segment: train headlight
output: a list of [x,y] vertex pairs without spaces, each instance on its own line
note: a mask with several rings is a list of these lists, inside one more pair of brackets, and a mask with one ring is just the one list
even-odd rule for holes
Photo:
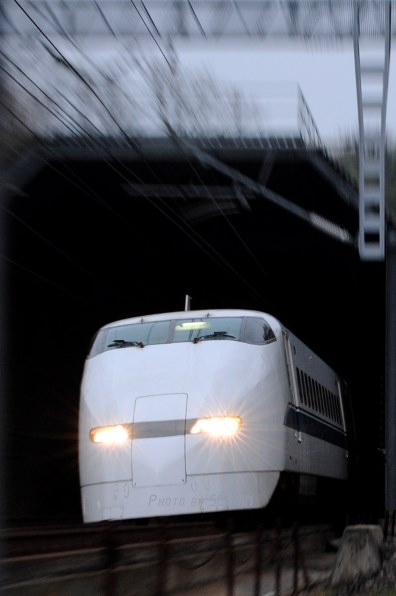
[[214,417],[198,419],[191,428],[191,434],[206,433],[215,437],[233,437],[239,430],[242,423],[241,418],[236,416],[228,416],[224,417]]
[[110,426],[97,427],[90,430],[90,438],[92,442],[97,443],[102,443],[108,445],[119,445],[131,438],[131,434],[129,425],[114,425]]

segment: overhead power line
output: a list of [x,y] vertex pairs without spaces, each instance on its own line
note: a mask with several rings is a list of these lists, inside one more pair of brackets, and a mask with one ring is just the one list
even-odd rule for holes
[[70,62],[35,21],[28,12],[24,9],[19,0],[14,0],[14,1],[29,20],[49,44],[54,51],[59,55],[62,60],[62,64],[71,70],[89,90],[102,106],[108,115],[117,127],[123,137],[125,138],[126,142],[138,150],[136,143],[131,140],[105,103],[92,86],[73,64],[70,63]]
[[[187,236],[195,244],[205,253],[211,258],[218,261],[247,287],[254,295],[259,295],[256,289],[230,264],[228,260],[223,257],[219,251],[197,233],[192,226],[176,213],[169,215],[169,206],[162,200],[160,196],[156,196],[154,201],[151,197],[146,197],[147,202],[148,201]],[[101,144],[95,137],[87,133],[90,138],[95,142],[93,147],[96,152],[98,144],[105,152],[109,156],[110,160],[106,160],[102,154],[101,159],[123,179],[127,182],[131,181],[122,171],[113,164],[117,161],[128,174],[141,183],[144,182],[129,168],[125,168],[125,164],[114,159],[114,157],[105,145]],[[6,105],[0,99],[0,102],[32,135],[44,145],[37,135]],[[109,207],[112,212],[114,210]]]
[[[15,4],[19,7],[44,38],[50,45],[47,49],[53,57],[74,74],[83,82],[94,96],[100,103],[115,124],[116,123],[124,138],[126,138],[128,144],[131,144],[131,140],[126,133],[105,103],[100,97],[93,86],[86,79],[77,68],[70,63],[70,62],[43,30],[23,7],[21,1],[14,0]],[[262,194],[270,200],[274,200],[276,194],[265,187],[251,180],[241,180],[241,174],[233,172],[231,177],[239,176],[238,183],[245,185],[247,184],[249,188],[257,193]],[[276,200],[277,204],[289,210],[299,217],[311,222],[312,224],[312,214],[306,212],[294,204],[289,202],[282,197],[276,196]],[[257,259],[224,212],[213,196],[212,198],[213,202],[219,212],[224,218],[234,234],[248,252],[251,258],[255,261],[256,265],[260,265]],[[159,36],[159,30],[151,16],[149,11],[144,3],[142,3],[147,18],[145,19],[141,11],[139,11],[134,1],[130,0],[140,18],[148,31],[154,39],[151,29]],[[98,140],[93,138],[80,123],[77,122],[52,98],[46,94],[44,95],[59,108],[63,115],[67,116],[68,120],[72,122],[90,138],[94,146],[97,144]],[[52,18],[58,29],[62,31],[65,36],[69,37],[59,19],[51,8],[45,3],[46,8],[50,11]],[[153,202],[157,210],[162,201],[163,206],[162,213],[168,217],[169,206],[163,203],[161,197],[157,196]],[[181,229],[186,233],[187,224],[177,213],[173,212],[171,219],[177,226],[177,218],[179,218],[181,223]],[[53,115],[62,122],[63,126],[68,126],[69,131],[75,135],[76,131],[71,129],[69,125],[58,115],[51,110],[45,104],[41,104]],[[114,156],[105,148],[112,163],[107,162],[119,175],[123,175],[121,171],[114,167]],[[30,6],[36,10],[40,10],[42,15],[47,18],[40,8],[40,2],[33,4],[28,0]],[[330,225],[324,226],[321,218],[322,225],[321,228],[329,232],[330,228],[333,232],[335,223],[329,222]],[[173,73],[172,66],[166,57],[158,42],[156,44],[165,58],[170,69]],[[225,165],[218,162],[214,167],[218,170],[222,168],[223,174]],[[205,159],[193,152],[194,156],[199,161],[204,161],[208,159],[207,154]],[[341,236],[344,241],[350,241],[348,234],[344,232]],[[228,268],[231,265],[218,253],[217,254],[226,264]],[[128,172],[137,180],[139,179],[133,171]],[[195,230],[190,225],[190,234],[195,235]],[[126,171],[125,164],[119,162],[123,170]],[[191,161],[189,163],[197,175],[197,170],[192,166]],[[38,86],[33,82],[42,93],[46,93]],[[211,250],[216,253],[215,249],[208,244]],[[73,40],[70,41],[77,49],[77,46]],[[150,28],[146,20],[149,19],[151,26]],[[100,8],[99,3],[95,1],[95,5]],[[228,167],[227,175],[230,176],[230,170]],[[26,88],[24,89],[34,97]],[[91,122],[87,117],[86,122]],[[152,173],[156,176],[155,172],[152,169]],[[253,190],[252,184],[256,186]],[[239,12],[241,7],[237,7]],[[148,196],[146,200],[151,200]],[[192,9],[191,1],[189,4]],[[237,276],[241,275],[236,272]],[[318,221],[317,217],[314,221]]]

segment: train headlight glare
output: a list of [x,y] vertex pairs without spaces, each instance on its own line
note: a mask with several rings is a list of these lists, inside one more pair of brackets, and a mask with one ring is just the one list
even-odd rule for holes
[[191,434],[206,433],[215,437],[232,437],[238,432],[242,422],[240,417],[232,416],[228,416],[226,417],[215,417],[199,419],[197,420],[191,429]]
[[130,434],[129,429],[127,425],[114,425],[110,426],[97,427],[90,430],[90,439],[95,443],[102,443],[108,445],[119,445],[123,443],[130,438]]

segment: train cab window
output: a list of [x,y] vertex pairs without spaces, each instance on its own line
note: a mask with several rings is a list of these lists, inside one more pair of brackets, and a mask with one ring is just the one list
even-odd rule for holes
[[107,348],[116,347],[118,342],[124,341],[125,344],[142,343],[145,345],[162,343],[166,343],[169,333],[169,321],[160,321],[158,322],[152,322],[114,327],[107,330]]
[[152,324],[147,335],[146,341],[142,340],[146,345],[151,345],[167,343],[169,338],[170,328],[170,321],[158,321]]
[[241,340],[241,328],[243,319],[240,317],[214,317],[216,318],[194,319],[180,319],[175,321],[173,342],[185,342],[192,341],[197,342],[205,340],[227,339],[232,340]]
[[271,328],[265,320],[261,318],[255,317],[247,317],[246,319],[244,332],[243,335],[243,341],[248,343],[259,344],[264,344],[269,342],[275,340],[274,334]]
[[94,339],[89,355],[91,357],[108,350],[117,349],[127,347],[141,346],[159,344],[167,342],[169,337],[170,321],[158,321],[139,324],[123,325],[101,329]]
[[192,342],[197,343],[202,341],[223,340],[239,341],[261,345],[276,340],[271,328],[264,319],[257,317],[207,317],[198,319],[192,319],[162,320],[121,325],[106,327],[100,330],[94,340],[88,357],[93,357],[105,351],[123,348],[142,347],[150,345],[185,342]]
[[207,320],[199,319],[181,319],[175,321],[174,324],[173,342],[186,342],[193,341],[199,334],[203,335],[210,332],[210,326]]

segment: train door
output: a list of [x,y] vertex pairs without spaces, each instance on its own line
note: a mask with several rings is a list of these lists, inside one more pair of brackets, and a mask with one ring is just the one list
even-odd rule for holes
[[283,334],[284,337],[285,353],[288,375],[290,391],[291,395],[291,402],[297,407],[301,406],[300,405],[297,377],[295,362],[294,357],[296,353],[296,349],[288,332],[284,331]]
[[301,421],[299,411],[301,406],[296,364],[296,347],[293,340],[293,336],[289,332],[285,331],[283,333],[285,350],[285,354],[288,376],[290,392],[291,397],[287,413],[287,426],[294,428],[294,437],[298,443],[302,443],[302,433],[300,425]]

